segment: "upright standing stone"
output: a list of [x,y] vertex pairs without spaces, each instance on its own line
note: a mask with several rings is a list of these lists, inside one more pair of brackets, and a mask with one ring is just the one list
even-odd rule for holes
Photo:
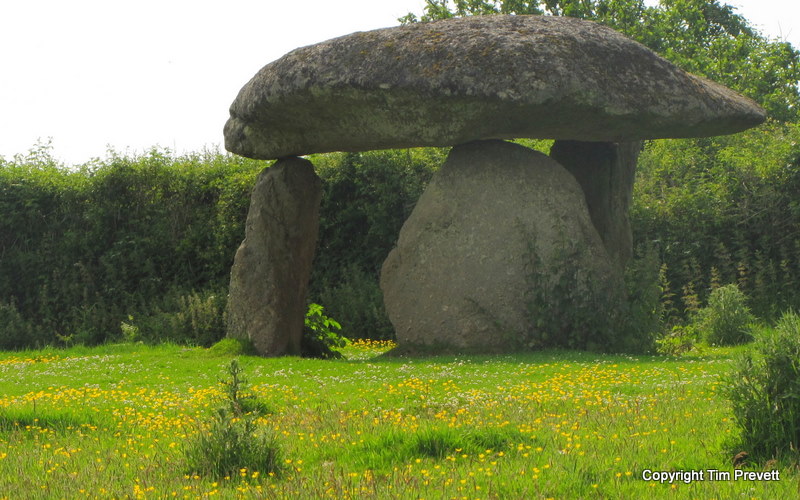
[[591,218],[609,254],[620,269],[624,269],[627,262],[632,255],[632,235],[629,214],[629,208],[632,202],[633,186],[637,161],[642,144],[638,141],[618,143],[571,141],[560,141],[554,142],[549,155],[569,171],[576,179],[583,189]]
[[299,355],[306,307],[306,297],[312,262],[317,240],[321,197],[321,182],[309,160],[292,157],[279,160],[260,174],[254,187],[246,223],[245,238],[236,253],[231,273],[228,308],[228,337],[250,340],[259,354],[267,356]]
[[[582,191],[573,176],[548,156],[521,146],[500,141],[477,141],[452,148],[446,162],[436,173],[401,230],[398,242],[383,264],[381,282],[387,313],[395,328],[398,343],[407,348],[436,348],[496,352],[535,347],[528,341],[538,319],[529,315],[535,289],[551,290],[564,275],[578,276],[577,290],[568,291],[574,302],[569,307],[586,310],[614,295],[614,289],[621,281],[590,219]],[[585,348],[593,343],[590,331],[575,347]],[[573,345],[566,339],[549,339],[549,345]],[[550,297],[551,302],[571,297]]]

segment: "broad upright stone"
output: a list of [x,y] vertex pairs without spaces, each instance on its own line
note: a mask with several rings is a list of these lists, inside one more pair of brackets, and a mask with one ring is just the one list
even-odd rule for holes
[[284,158],[260,173],[252,193],[251,202],[246,222],[245,238],[236,253],[231,273],[228,308],[228,336],[250,340],[259,354],[267,356],[299,355],[305,315],[307,290],[318,233],[319,208],[321,199],[321,182],[308,159]]
[[[579,276],[586,289],[571,291],[576,309],[604,302],[619,282],[619,277],[590,218],[579,183],[564,168],[547,156],[521,146],[500,141],[478,141],[454,147],[444,165],[436,173],[402,229],[395,249],[389,254],[382,268],[381,282],[387,313],[395,328],[398,342],[404,348],[435,347],[486,352],[499,352],[537,346],[521,344],[537,326],[530,310],[536,287],[548,289],[564,275]],[[592,341],[585,337],[582,344],[572,346],[586,348]],[[552,338],[550,345],[571,345]],[[564,307],[554,302],[551,307]]]
[[569,171],[576,179],[583,189],[591,218],[609,254],[620,269],[624,269],[626,264],[632,255],[632,235],[629,212],[632,200],[636,165],[642,142],[611,143],[571,141],[555,141],[550,151],[550,156]]

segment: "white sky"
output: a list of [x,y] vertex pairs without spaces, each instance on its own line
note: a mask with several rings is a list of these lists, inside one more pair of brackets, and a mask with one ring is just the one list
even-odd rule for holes
[[[104,157],[108,146],[119,152],[142,152],[157,144],[179,153],[222,147],[222,128],[228,116],[228,108],[240,88],[264,65],[295,48],[353,32],[397,25],[397,18],[409,12],[422,13],[423,0],[0,0],[0,156],[10,159],[14,154],[25,153],[39,141],[52,138],[55,156],[68,164],[80,164],[94,157]],[[727,0],[768,36],[784,38],[800,49],[800,0]]]

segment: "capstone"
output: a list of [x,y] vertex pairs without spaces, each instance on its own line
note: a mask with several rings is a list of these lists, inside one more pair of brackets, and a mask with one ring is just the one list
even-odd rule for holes
[[642,45],[609,28],[593,22],[566,17],[497,15],[456,18],[355,33],[297,49],[261,69],[241,90],[230,109],[230,118],[225,127],[225,145],[228,150],[247,157],[267,159],[333,151],[350,151],[427,146],[449,146],[479,139],[535,138],[611,142],[672,137],[713,136],[741,131],[765,121],[765,111],[752,101],[717,83],[686,73]]

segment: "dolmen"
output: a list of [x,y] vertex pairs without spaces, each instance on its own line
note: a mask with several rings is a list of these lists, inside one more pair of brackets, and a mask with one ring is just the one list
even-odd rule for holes
[[[432,348],[469,352],[505,352],[551,345],[604,349],[615,340],[564,327],[565,342],[543,338],[542,323],[578,311],[599,313],[622,295],[622,273],[633,252],[629,214],[636,163],[642,140],[712,136],[739,132],[764,122],[766,113],[756,103],[717,83],[686,73],[640,44],[598,23],[565,17],[497,15],[451,19],[359,32],[297,49],[264,67],[243,87],[231,107],[224,133],[227,150],[246,157],[277,161],[261,173],[253,191],[244,240],[236,254],[231,274],[227,335],[251,340],[258,352],[267,356],[299,354],[308,284],[317,235],[321,185],[312,164],[301,156],[316,153],[430,146],[453,147],[414,208],[384,264],[380,277],[385,305],[400,347],[408,350]],[[521,138],[554,139],[549,156],[508,141]]]

